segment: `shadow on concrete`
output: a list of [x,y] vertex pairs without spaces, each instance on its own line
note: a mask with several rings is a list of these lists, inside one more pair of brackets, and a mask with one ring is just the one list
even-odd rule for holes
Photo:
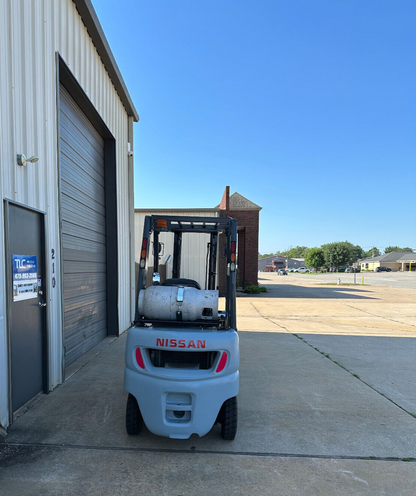
[[[377,300],[378,298],[374,297],[372,290],[359,289],[352,286],[325,286],[309,287],[287,284],[272,284],[262,283],[262,285],[268,289],[267,293],[261,293],[258,295],[247,295],[250,296],[254,296],[258,298],[301,298],[324,299],[370,299]],[[258,281],[262,281],[260,277]]]
[[[176,440],[154,436],[145,427],[140,436],[128,436],[125,429],[125,409],[127,394],[123,389],[125,335],[115,340],[61,386],[49,395],[45,396],[13,424],[6,439],[0,442],[0,466],[16,461],[6,449],[23,443],[29,448],[47,446],[70,450],[76,461],[79,451],[72,448],[100,447],[103,451],[118,448],[167,452],[171,450],[191,453],[200,450],[243,453],[298,453],[314,455],[379,456],[415,456],[416,420],[335,363],[316,351],[315,347],[335,357],[339,362],[376,386],[385,379],[386,373],[394,371],[400,363],[403,353],[408,364],[412,358],[411,371],[416,370],[413,359],[416,343],[413,339],[413,350],[408,340],[394,340],[362,338],[348,340],[338,336],[329,339],[323,336],[301,335],[310,345],[290,333],[256,332],[240,332],[241,354],[241,386],[239,396],[239,432],[235,441],[231,444],[221,440],[219,424],[203,438],[193,435],[189,440]],[[385,364],[371,372],[374,378],[336,354],[349,348],[353,359],[361,358],[363,344],[366,352],[374,353],[373,364]],[[387,392],[393,396],[406,377],[397,374],[397,382]],[[389,351],[393,345],[396,352],[394,362]],[[27,463],[20,463],[24,474]],[[408,397],[411,384],[404,392]]]

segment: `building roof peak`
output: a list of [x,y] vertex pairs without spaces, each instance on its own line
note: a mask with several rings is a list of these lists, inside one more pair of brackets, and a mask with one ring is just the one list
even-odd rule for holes
[[227,186],[224,192],[223,198],[220,204],[215,207],[221,210],[255,210],[259,211],[263,208],[249,200],[245,197],[237,192],[233,193],[230,197],[229,192],[229,187]]

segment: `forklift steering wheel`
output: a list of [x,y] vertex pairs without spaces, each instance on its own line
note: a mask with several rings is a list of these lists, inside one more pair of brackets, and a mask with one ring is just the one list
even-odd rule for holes
[[171,279],[167,279],[160,284],[163,286],[178,286],[191,287],[195,288],[199,290],[201,289],[201,287],[197,281],[191,279],[183,278],[169,278]]

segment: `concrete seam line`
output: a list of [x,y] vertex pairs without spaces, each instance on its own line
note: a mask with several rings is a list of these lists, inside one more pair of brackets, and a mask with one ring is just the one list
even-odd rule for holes
[[277,323],[272,320],[271,319],[271,318],[263,316],[262,314],[254,304],[253,302],[250,302],[253,307],[260,316],[262,318],[270,322],[274,325],[275,325],[281,329],[282,329],[291,334],[293,334],[285,327],[284,327]]
[[260,316],[264,318],[261,313],[254,304],[253,302],[250,302],[253,307]]
[[414,324],[405,324],[402,322],[395,320],[391,318],[386,317],[377,315],[367,311],[353,306],[348,304],[341,301],[340,303],[346,306],[355,310],[357,310],[372,316],[375,317],[380,318],[384,320],[390,321],[398,324],[407,325],[412,327],[416,327],[416,325]]
[[272,320],[273,319],[266,317],[262,317],[266,320],[267,320],[281,329],[282,329],[289,333],[293,335],[293,333],[285,327]]
[[147,453],[195,454],[204,455],[250,456],[255,457],[288,458],[330,459],[373,461],[404,462],[416,463],[416,458],[412,457],[389,457],[369,456],[339,455],[325,455],[296,453],[260,452],[250,452],[242,451],[238,452],[210,450],[197,450],[192,448],[185,450],[176,449],[120,447],[84,445],[73,445],[30,443],[4,442],[0,444],[0,453],[2,446],[45,449],[58,449],[62,450],[67,449],[85,450],[106,451],[121,451]]
[[390,398],[383,393],[379,391],[375,388],[362,379],[356,374],[350,371],[350,370],[333,359],[332,359],[328,353],[323,352],[306,341],[306,339],[296,334],[292,333],[294,336],[319,353],[326,358],[339,367],[343,369],[365,385],[377,393],[400,409],[414,418],[416,418],[416,416],[414,413],[410,412]]
[[115,336],[114,338],[110,340],[98,351],[93,355],[86,361],[70,374],[65,379],[64,383],[74,376],[77,373],[82,369],[98,355],[116,340],[119,336]]
[[[251,301],[252,305],[262,318],[272,323],[280,328],[285,330],[292,335],[302,341],[307,345],[322,355],[336,365],[343,369],[371,389],[386,399],[406,413],[415,418],[416,418],[415,414],[410,412],[390,398],[385,395],[359,377],[358,375],[353,373],[347,368],[331,358],[329,354],[323,352],[309,343],[306,339],[291,331],[270,319],[271,318],[264,317]],[[345,306],[358,310],[373,316],[378,317],[378,316],[365,311],[342,302],[341,303]],[[382,318],[398,323],[392,319],[386,319],[384,317],[380,317]]]

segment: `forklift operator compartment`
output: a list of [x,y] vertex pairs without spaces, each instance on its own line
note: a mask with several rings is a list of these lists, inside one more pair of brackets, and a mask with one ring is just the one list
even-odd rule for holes
[[[135,321],[128,333],[126,346],[124,387],[128,394],[126,413],[126,427],[128,434],[135,435],[139,434],[144,424],[153,434],[186,440],[194,433],[202,436],[208,433],[215,424],[221,424],[221,436],[226,440],[234,440],[237,430],[237,397],[239,386],[239,343],[236,325],[236,260],[237,220],[226,217],[195,217],[154,215],[145,217],[138,278]],[[209,234],[209,242],[207,247],[204,290],[196,280],[181,278],[182,236],[188,233]],[[161,232],[172,233],[174,239],[171,277],[161,282],[159,272],[160,245],[159,236]],[[219,309],[219,293],[216,287],[217,256],[226,257],[226,288],[224,309]],[[147,262],[153,256],[153,271],[148,275]]]

